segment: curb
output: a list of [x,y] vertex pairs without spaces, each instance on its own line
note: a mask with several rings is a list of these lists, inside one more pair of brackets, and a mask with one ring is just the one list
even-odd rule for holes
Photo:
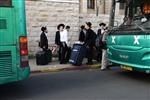
[[56,68],[58,67],[54,68],[48,68],[36,70],[34,71],[32,71],[30,72],[34,74],[35,73],[41,73],[52,72],[56,72],[67,71],[80,70],[93,69],[97,69],[101,68],[101,65],[99,64],[95,64],[93,65],[89,65],[75,66],[70,67]]

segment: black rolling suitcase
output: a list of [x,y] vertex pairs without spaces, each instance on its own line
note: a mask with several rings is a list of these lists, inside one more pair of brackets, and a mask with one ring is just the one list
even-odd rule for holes
[[46,56],[47,56],[48,63],[52,62],[52,52],[49,48],[46,52]]
[[47,57],[47,53],[44,51],[40,51],[36,53],[36,64],[39,65],[47,65],[48,63]]
[[81,65],[85,56],[86,52],[86,47],[82,44],[74,44],[71,54],[71,56],[69,62],[74,65],[79,66]]

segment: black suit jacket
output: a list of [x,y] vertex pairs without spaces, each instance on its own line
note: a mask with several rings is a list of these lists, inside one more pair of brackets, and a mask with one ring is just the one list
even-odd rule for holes
[[83,30],[82,29],[79,35],[79,41],[84,42],[85,40],[85,34]]
[[55,37],[55,44],[60,46],[61,44],[60,37],[60,33],[61,32],[57,31]]
[[98,29],[97,35],[99,35],[97,36],[101,35],[101,29]]
[[48,40],[46,35],[43,31],[40,36],[40,47],[44,49],[48,49]]
[[96,34],[92,29],[88,29],[86,33],[85,41],[85,45],[91,46],[95,46]]

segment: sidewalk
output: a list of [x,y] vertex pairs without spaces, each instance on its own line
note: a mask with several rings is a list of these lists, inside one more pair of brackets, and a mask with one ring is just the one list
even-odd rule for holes
[[40,66],[42,65],[38,66],[36,64],[36,60],[34,59],[29,59],[30,69],[31,69],[31,73],[35,73],[46,72],[54,72],[65,71],[76,70],[91,69],[96,69],[100,68],[100,64],[97,63],[93,65],[86,65],[84,64],[80,66],[74,66],[70,64],[61,64],[63,65],[59,64],[59,62],[55,59],[54,58],[53,62],[47,65],[44,65]]

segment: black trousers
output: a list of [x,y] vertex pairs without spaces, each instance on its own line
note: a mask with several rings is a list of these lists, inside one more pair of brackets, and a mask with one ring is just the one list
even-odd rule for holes
[[92,63],[93,59],[93,54],[94,46],[89,46],[88,51],[88,56],[87,54],[88,62],[88,63]]
[[58,55],[59,59],[60,62],[61,60],[61,47],[59,47]]
[[60,52],[59,50],[60,54],[60,64],[62,64],[67,63],[66,58],[68,48],[66,43],[62,43],[62,45],[60,47]]
[[71,49],[72,51],[71,47],[68,47],[67,50],[66,58],[66,62],[70,62],[69,61],[71,54]]
[[97,53],[97,61],[100,62],[101,62],[102,58],[102,51],[101,47],[96,47]]

